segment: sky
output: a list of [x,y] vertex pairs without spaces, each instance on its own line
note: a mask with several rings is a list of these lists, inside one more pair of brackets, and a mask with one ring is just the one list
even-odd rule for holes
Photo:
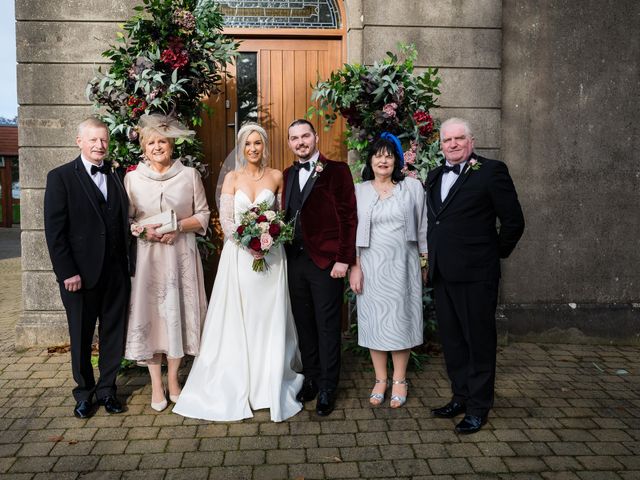
[[0,93],[0,117],[13,118],[17,115],[17,94],[16,71],[16,50],[14,0],[0,0]]

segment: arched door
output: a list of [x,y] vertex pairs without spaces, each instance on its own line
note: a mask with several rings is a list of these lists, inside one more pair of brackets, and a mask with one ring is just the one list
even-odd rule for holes
[[[227,0],[218,2],[225,16],[225,32],[241,42],[237,62],[229,68],[229,76],[222,87],[222,93],[207,100],[210,113],[203,116],[203,124],[197,133],[204,145],[205,160],[210,173],[205,182],[209,202],[215,215],[216,188],[222,181],[221,170],[226,158],[234,150],[237,130],[247,121],[257,121],[267,130],[271,146],[270,166],[282,170],[292,163],[294,158],[287,146],[287,127],[294,119],[304,117],[311,105],[312,88],[319,79],[323,80],[343,65],[345,52],[342,4],[336,0],[307,0],[296,2],[297,8],[280,8],[283,2]],[[346,161],[347,153],[342,141],[344,125],[341,118],[327,131],[317,118],[312,118],[320,137],[319,148],[329,158]],[[215,268],[215,258],[211,266]]]
[[[271,148],[270,166],[282,170],[292,162],[293,156],[286,145],[287,127],[294,119],[304,117],[311,105],[312,86],[320,79],[326,79],[332,70],[339,68],[342,64],[342,39],[324,39],[254,38],[242,40],[238,60],[231,70],[222,94],[209,100],[208,104],[213,113],[205,118],[199,133],[205,144],[205,152],[211,173],[208,180],[208,189],[213,195],[222,163],[235,146],[236,131],[245,121],[257,121],[268,131]],[[341,119],[327,131],[314,119],[320,139],[319,146],[322,152],[330,158],[346,161],[346,153],[341,141],[343,126]]]

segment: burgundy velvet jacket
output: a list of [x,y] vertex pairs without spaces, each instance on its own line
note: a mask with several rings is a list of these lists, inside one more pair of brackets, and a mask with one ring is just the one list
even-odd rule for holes
[[[350,170],[346,163],[330,160],[320,154],[317,165],[323,164],[322,172],[313,172],[307,181],[312,183],[305,193],[300,214],[304,246],[313,262],[321,269],[329,268],[336,262],[355,264],[355,242],[357,222],[357,213],[354,186]],[[293,167],[288,167],[283,173],[285,186],[282,200],[283,208],[286,212],[295,174]]]

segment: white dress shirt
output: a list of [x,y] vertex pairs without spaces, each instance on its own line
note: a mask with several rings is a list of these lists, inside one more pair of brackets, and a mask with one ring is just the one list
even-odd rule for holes
[[[106,201],[107,199],[107,182],[106,175],[100,172],[96,172],[95,174],[91,175],[91,168],[94,164],[88,161],[81,155],[81,159],[89,176],[102,193]],[[97,167],[101,167],[103,165],[103,161],[99,166]]]
[[[298,173],[299,179],[299,185],[300,191],[302,191],[306,183],[310,177],[313,172],[319,157],[319,150],[307,161],[310,163],[310,169],[308,170],[301,168]],[[303,164],[308,162],[299,162]]]
[[[453,172],[449,172],[443,173],[442,177],[441,186],[441,201],[444,202],[450,190],[454,183],[458,180],[459,176],[463,174],[467,161],[460,163],[460,173],[456,174]],[[454,166],[447,161],[446,165],[451,167]]]

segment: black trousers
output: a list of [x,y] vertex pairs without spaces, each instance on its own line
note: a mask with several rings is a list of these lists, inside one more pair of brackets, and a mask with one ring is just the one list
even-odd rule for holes
[[288,281],[291,303],[299,341],[304,377],[315,380],[320,389],[336,389],[338,385],[341,361],[341,310],[344,287],[344,278],[335,279],[330,276],[331,268],[323,269],[318,268],[304,250],[296,249],[287,251],[288,265]]
[[[73,390],[73,395],[76,401],[92,399],[94,392],[98,400],[116,393],[116,379],[124,352],[124,344],[126,329],[126,315],[128,307],[130,288],[130,279],[121,261],[105,262],[101,276],[95,288],[89,289],[83,288],[76,292],[69,292],[60,284],[61,297],[67,314],[71,347],[71,362],[73,377],[77,385]],[[98,320],[99,352],[99,360],[98,364],[100,376],[96,384],[91,363],[91,350],[94,332]]]
[[436,272],[433,281],[435,308],[447,371],[451,384],[454,401],[466,404],[466,414],[484,416],[493,407],[497,340],[495,315],[497,303],[499,280],[472,282],[450,282],[444,279]]

